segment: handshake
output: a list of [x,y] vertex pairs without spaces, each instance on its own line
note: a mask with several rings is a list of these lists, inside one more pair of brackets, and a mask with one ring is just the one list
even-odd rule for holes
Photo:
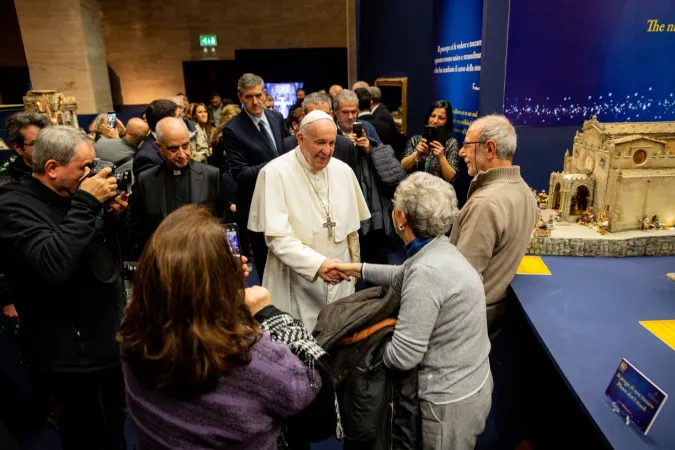
[[351,266],[356,266],[353,264],[347,265],[336,259],[325,259],[318,271],[317,275],[321,278],[328,284],[335,285],[345,281],[352,281],[348,269]]

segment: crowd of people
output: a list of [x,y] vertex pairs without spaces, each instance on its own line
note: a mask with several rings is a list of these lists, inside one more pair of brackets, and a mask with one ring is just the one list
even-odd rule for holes
[[[453,136],[452,106],[445,100],[433,101],[424,120],[425,133],[407,138],[400,133],[379,89],[360,80],[350,90],[337,85],[311,94],[300,88],[287,119],[277,112],[260,76],[248,73],[239,78],[237,104],[214,93],[207,103],[189,103],[184,93],[151,102],[141,117],[122,122],[101,113],[90,126],[88,135],[74,128],[53,125],[40,114],[21,112],[8,119],[7,133],[14,155],[0,175],[0,256],[3,314],[19,324],[23,369],[30,384],[30,409],[13,417],[0,407],[0,420],[19,441],[47,423],[56,423],[64,449],[124,449],[124,422],[129,417],[137,449],[212,448],[299,449],[332,436],[344,439],[346,449],[379,448],[472,449],[490,419],[500,433],[488,448],[512,448],[522,436],[502,419],[512,405],[493,394],[510,388],[504,368],[513,348],[507,339],[511,304],[509,285],[526,250],[537,215],[537,205],[513,160],[518,137],[505,116],[491,115],[475,120],[461,145]],[[459,210],[454,186],[462,159],[473,177],[466,204]],[[130,297],[125,290],[122,274],[125,261],[137,262]],[[233,248],[223,226],[237,223],[239,248]],[[401,266],[389,265],[389,255],[398,250],[407,257]],[[254,267],[262,286],[246,287],[246,279]],[[391,386],[392,395],[377,394],[381,386]],[[373,374],[367,383],[358,375]]]

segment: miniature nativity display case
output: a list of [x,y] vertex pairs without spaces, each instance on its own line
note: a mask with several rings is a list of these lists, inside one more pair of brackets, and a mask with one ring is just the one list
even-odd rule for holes
[[540,216],[534,231],[529,253],[542,255],[609,256],[675,255],[675,122],[615,123],[600,123],[595,116],[583,124],[582,130],[575,135],[572,152],[565,152],[563,171],[550,174],[549,194],[533,192],[540,208]]
[[64,125],[76,128],[79,128],[77,116],[77,102],[74,97],[64,96],[62,93],[55,90],[33,90],[27,92],[23,99],[26,112],[35,112],[43,115],[49,119],[54,125]]

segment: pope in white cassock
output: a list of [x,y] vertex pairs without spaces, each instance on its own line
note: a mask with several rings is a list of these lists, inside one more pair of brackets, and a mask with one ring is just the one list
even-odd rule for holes
[[249,217],[248,230],[264,233],[269,251],[262,285],[270,291],[273,303],[280,309],[301,320],[308,330],[312,331],[322,306],[354,293],[354,283],[345,275],[334,270],[335,263],[361,262],[358,233],[360,222],[371,217],[353,170],[343,162],[332,158],[336,137],[336,126],[332,117],[322,111],[316,110],[306,115],[301,124],[297,147],[267,164],[258,175]]

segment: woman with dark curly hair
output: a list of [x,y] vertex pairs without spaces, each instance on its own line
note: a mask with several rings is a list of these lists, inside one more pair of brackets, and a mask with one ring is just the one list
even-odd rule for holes
[[[269,292],[260,287],[245,289],[242,262],[231,254],[223,226],[205,209],[189,204],[170,214],[162,223],[147,244],[138,264],[131,301],[127,307],[119,335],[122,346],[122,363],[127,391],[128,410],[135,435],[137,449],[216,448],[276,449],[278,439],[288,419],[308,407],[321,390],[322,378],[314,366],[304,362],[291,351],[292,346],[306,348],[301,339],[311,339],[306,333],[293,333],[296,338],[284,343],[273,341],[275,330],[265,325],[265,318],[281,314],[270,310]],[[256,320],[252,315],[267,310]]]
[[441,178],[448,182],[455,183],[460,160],[458,153],[459,149],[457,141],[452,137],[453,129],[453,114],[451,104],[444,100],[438,100],[431,104],[425,119],[425,125],[433,128],[433,140],[426,136],[420,135],[412,136],[408,142],[401,162],[404,169],[410,173],[418,171],[422,171]]

